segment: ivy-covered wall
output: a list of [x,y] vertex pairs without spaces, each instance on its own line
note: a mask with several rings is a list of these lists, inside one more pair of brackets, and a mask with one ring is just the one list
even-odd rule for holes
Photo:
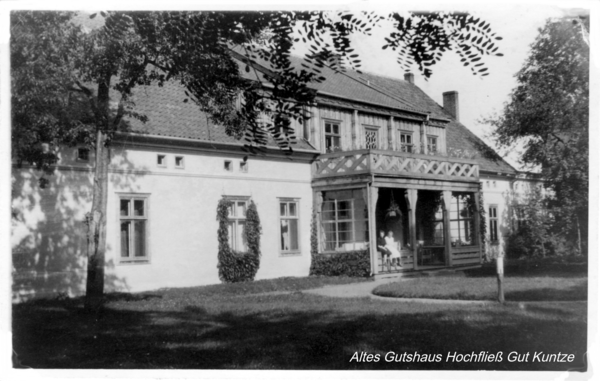
[[223,198],[219,201],[217,209],[217,220],[219,221],[218,236],[219,245],[218,258],[218,262],[219,278],[224,282],[229,283],[249,281],[254,280],[260,264],[260,240],[261,230],[260,219],[254,202],[250,200],[246,213],[246,221],[243,233],[246,240],[247,248],[247,252],[237,252],[231,249],[229,244],[228,229],[229,218],[228,217],[228,209],[231,204],[230,200]]

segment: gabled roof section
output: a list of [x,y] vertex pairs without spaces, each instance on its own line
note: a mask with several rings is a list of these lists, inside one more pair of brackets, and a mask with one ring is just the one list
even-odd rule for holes
[[476,153],[475,159],[479,161],[481,170],[489,172],[512,174],[516,174],[516,170],[512,166],[502,159],[498,153],[472,132],[464,125],[457,121],[438,104],[417,86],[407,81],[377,75],[370,73],[362,73],[350,72],[349,75],[355,76],[363,79],[375,84],[393,96],[406,99],[420,109],[424,109],[431,113],[432,118],[450,120],[450,123],[446,125],[446,131],[447,147],[450,148],[468,150]]

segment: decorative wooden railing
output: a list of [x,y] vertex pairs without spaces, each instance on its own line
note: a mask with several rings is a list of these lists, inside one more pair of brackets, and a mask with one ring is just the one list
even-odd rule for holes
[[479,174],[479,166],[476,160],[418,154],[394,151],[372,150],[357,150],[353,151],[343,151],[320,155],[314,163],[313,178],[323,178],[361,174],[400,175],[409,175],[409,177],[417,177],[437,179],[442,178],[478,181]]
[[459,248],[451,248],[452,258],[452,262],[453,266],[457,266],[473,264],[477,264],[481,263],[481,259],[480,255],[479,246],[467,246]]

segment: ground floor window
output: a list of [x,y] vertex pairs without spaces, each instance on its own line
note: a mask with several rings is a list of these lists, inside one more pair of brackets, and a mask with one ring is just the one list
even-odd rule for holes
[[299,221],[298,200],[292,200],[280,199],[279,203],[280,217],[280,250],[282,254],[290,254],[299,253]]
[[321,209],[321,225],[322,229],[323,245],[322,249],[326,251],[342,251],[361,250],[365,248],[368,241],[368,226],[367,209],[363,194],[363,190],[347,190],[343,191],[334,191],[324,192],[324,200]]
[[475,198],[473,193],[452,193],[451,203],[449,211],[450,215],[450,222],[451,242],[452,246],[467,246],[476,244],[475,235],[475,226],[474,222],[475,208]]
[[498,241],[498,225],[497,210],[497,206],[495,205],[490,205],[489,208],[489,219],[490,235],[490,239],[491,243],[497,243]]
[[119,196],[120,236],[120,258],[121,262],[136,261],[143,261],[148,259],[147,246],[148,204],[148,198],[144,195],[123,195]]
[[248,199],[237,199],[231,198],[228,213],[228,235],[230,248],[235,251],[244,252],[247,250],[247,246],[246,239],[244,235],[244,231],[246,220],[246,215]]
[[519,205],[515,207],[515,221],[516,229],[518,230],[525,226],[526,224],[526,207],[523,205]]

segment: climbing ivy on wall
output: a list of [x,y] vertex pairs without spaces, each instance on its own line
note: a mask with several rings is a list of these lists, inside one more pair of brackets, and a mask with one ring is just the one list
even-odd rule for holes
[[309,273],[310,275],[314,275],[316,268],[318,252],[318,246],[317,223],[317,217],[316,212],[313,207],[311,222],[311,263]]
[[482,184],[480,181],[479,186],[479,214],[480,232],[479,230],[481,242],[481,249],[485,255],[485,258],[487,258],[486,241],[487,228],[486,217],[486,213],[484,199],[484,195],[482,189]]
[[255,203],[251,200],[246,211],[246,221],[243,233],[246,242],[247,252],[237,252],[231,249],[229,242],[229,226],[228,209],[233,202],[223,197],[219,202],[217,209],[217,220],[219,221],[218,236],[219,245],[218,256],[218,261],[219,277],[223,282],[230,283],[249,281],[253,281],[259,267],[261,254],[260,249],[260,237],[262,230],[259,217]]

